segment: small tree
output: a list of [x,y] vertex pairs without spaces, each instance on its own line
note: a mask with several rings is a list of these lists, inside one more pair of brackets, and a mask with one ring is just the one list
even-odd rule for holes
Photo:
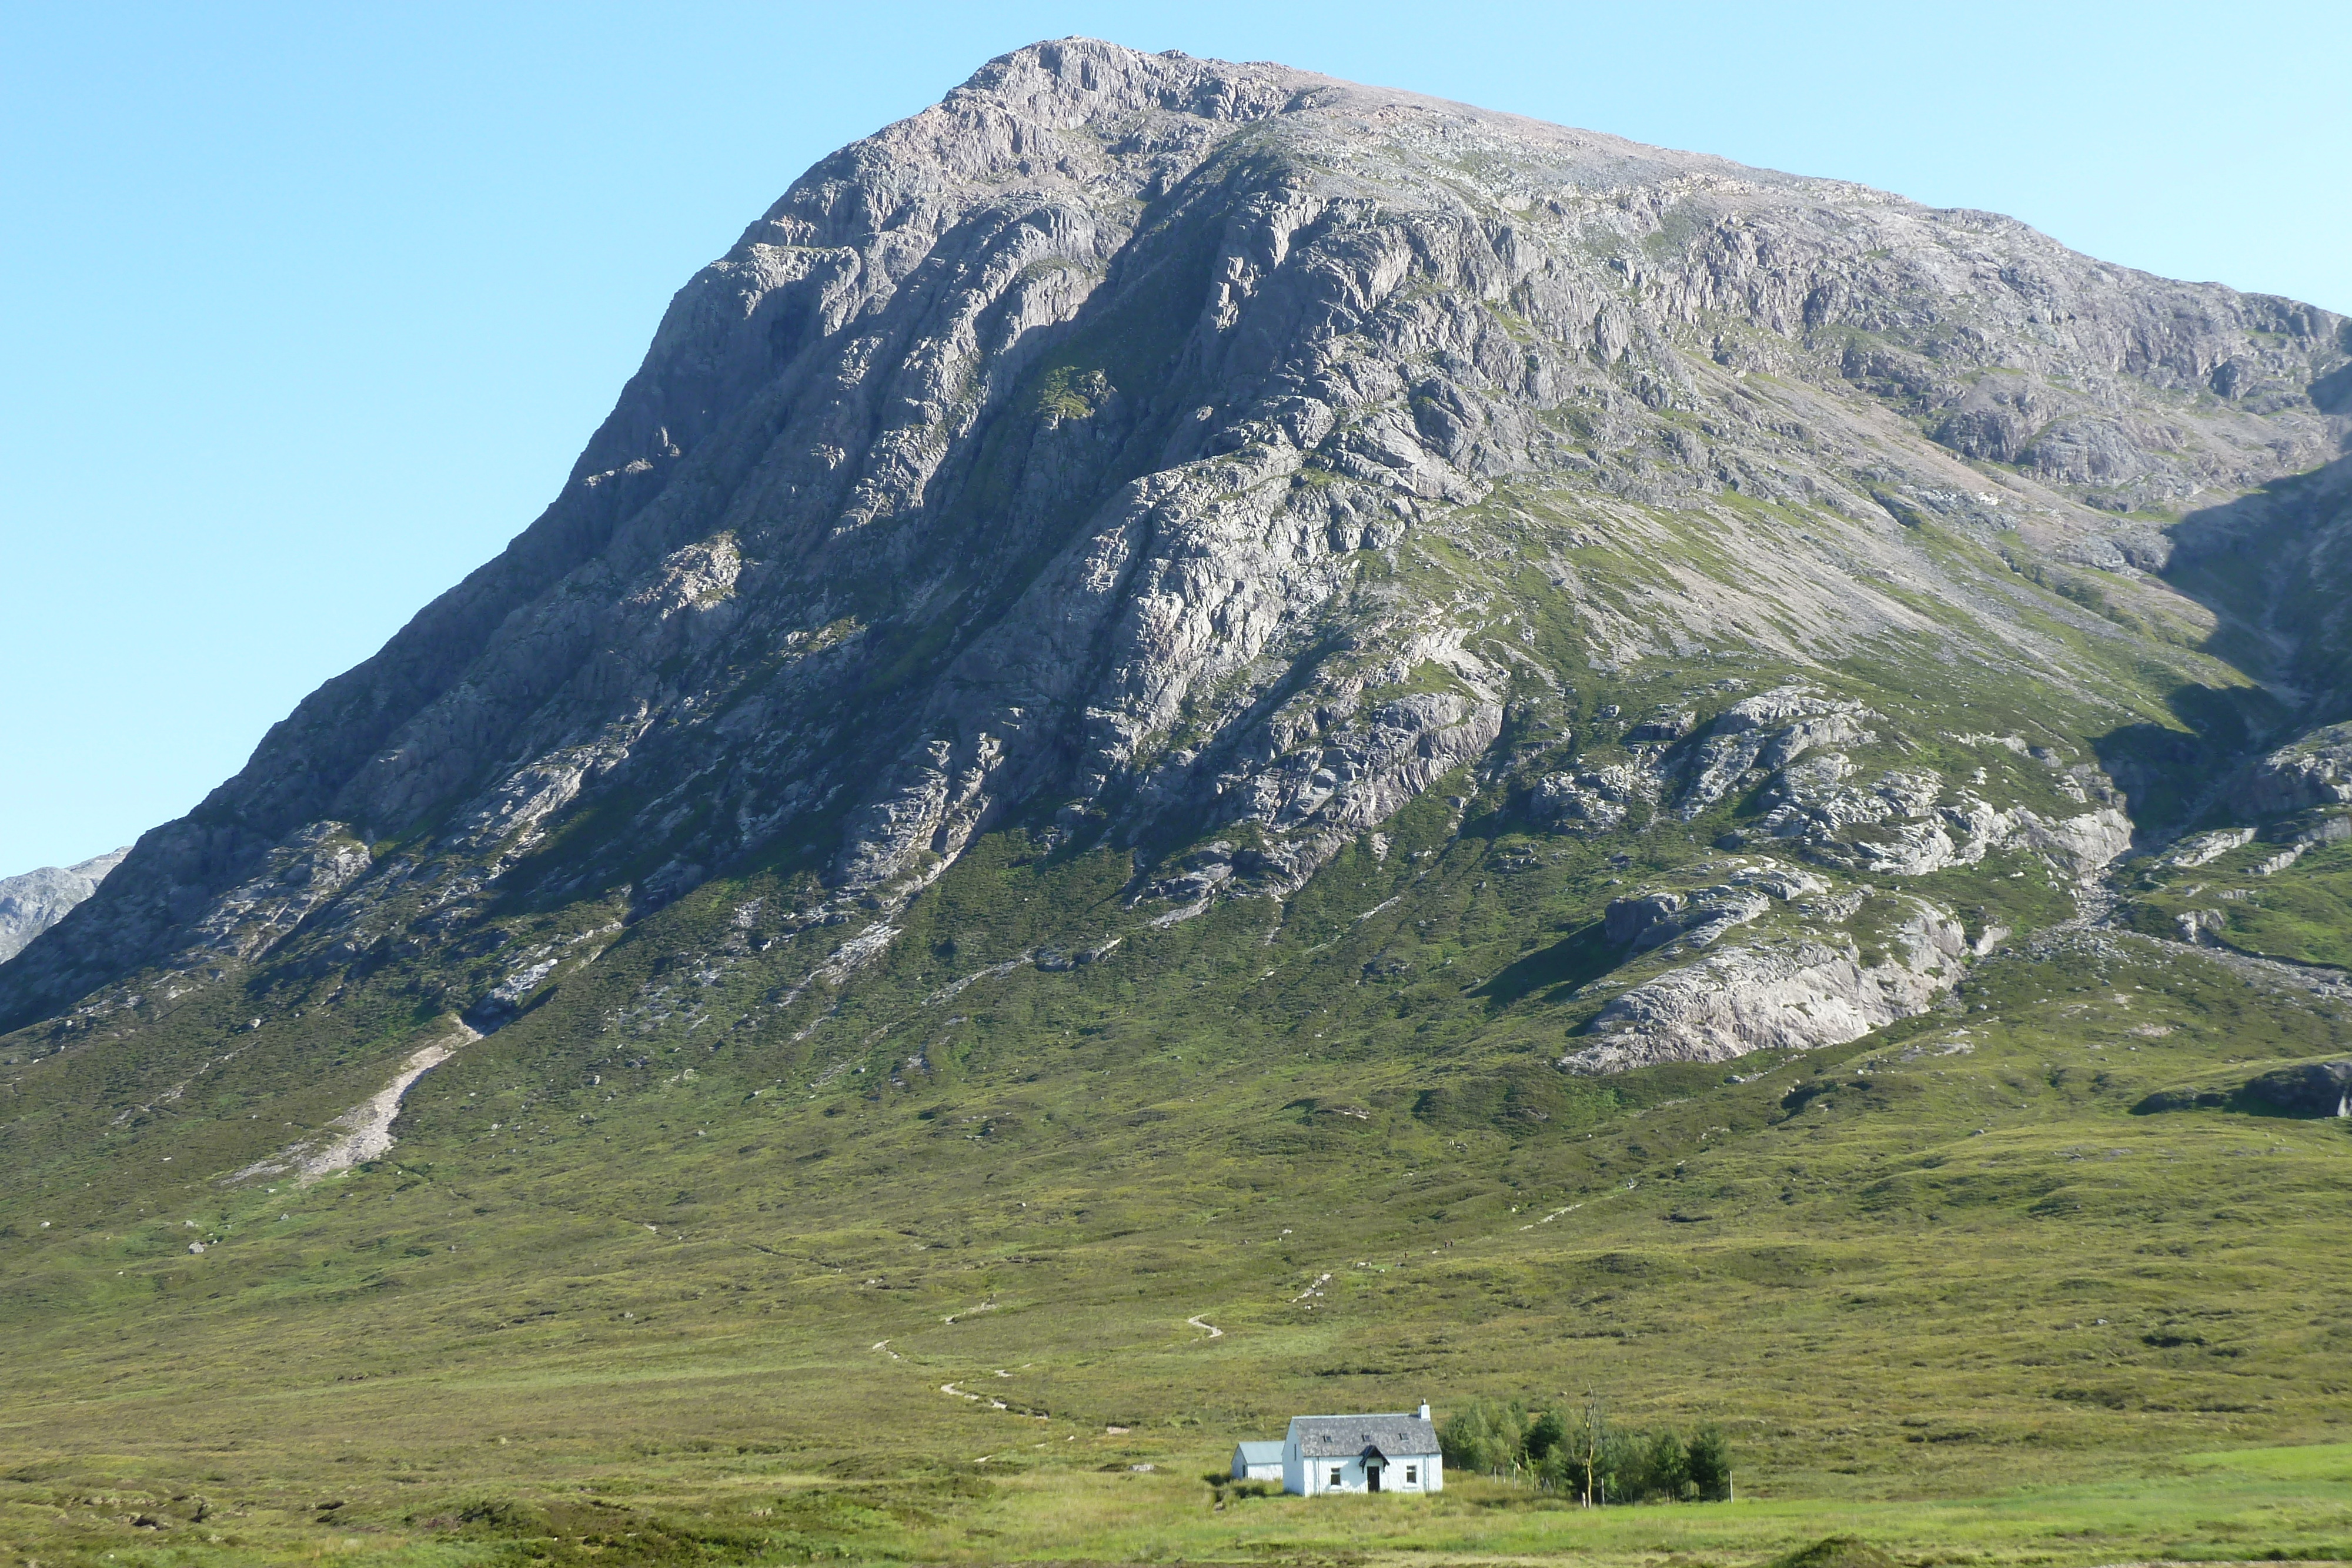
[[1701,1500],[1721,1500],[1730,1496],[1731,1465],[1727,1439],[1718,1426],[1709,1422],[1696,1428],[1689,1442],[1686,1458],[1688,1478]]
[[1680,1437],[1670,1429],[1661,1429],[1650,1438],[1645,1455],[1646,1481],[1643,1495],[1662,1497],[1669,1500],[1683,1500],[1689,1479],[1687,1452]]
[[1584,1506],[1646,1500],[1719,1500],[1730,1495],[1731,1473],[1727,1442],[1719,1427],[1709,1422],[1693,1430],[1687,1441],[1673,1428],[1642,1431],[1612,1427],[1597,1394],[1588,1394],[1580,1409],[1534,1411],[1516,1401],[1473,1400],[1449,1415],[1439,1429],[1440,1445],[1448,1467],[1462,1471],[1528,1478],[1542,1487],[1573,1492]]
[[1597,1506],[1599,1496],[1596,1489],[1604,1471],[1604,1460],[1612,1440],[1603,1408],[1596,1394],[1590,1393],[1563,1444],[1563,1451],[1578,1471],[1580,1501],[1586,1507]]
[[1634,1431],[1612,1428],[1606,1433],[1598,1467],[1599,1500],[1604,1503],[1633,1503],[1649,1493],[1649,1446],[1643,1435]]
[[1471,1473],[1486,1470],[1491,1436],[1483,1400],[1474,1400],[1454,1409],[1438,1427],[1438,1437],[1444,1462],[1448,1469]]
[[1527,1427],[1524,1443],[1526,1456],[1531,1466],[1540,1465],[1555,1450],[1565,1443],[1567,1437],[1567,1423],[1559,1412],[1547,1410],[1537,1415]]

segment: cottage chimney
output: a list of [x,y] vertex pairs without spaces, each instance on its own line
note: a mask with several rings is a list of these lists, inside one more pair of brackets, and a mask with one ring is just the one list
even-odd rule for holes
[[1431,1419],[1431,1407],[1425,1400],[1420,1404],[1417,1414],[1421,1420],[1427,1421]]

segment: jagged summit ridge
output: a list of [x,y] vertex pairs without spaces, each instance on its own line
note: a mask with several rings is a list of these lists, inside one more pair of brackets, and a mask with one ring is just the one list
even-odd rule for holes
[[2342,322],[2294,302],[2156,279],[2077,256],[2021,225],[1265,66],[1232,66],[1069,39],[1006,55],[935,106],[822,162],[674,299],[637,373],[541,518],[365,664],[320,688],[191,817],[151,832],[101,893],[0,975],[0,1020],[30,1022],[140,968],[264,963],[297,935],[338,963],[459,938],[509,897],[643,911],[747,862],[793,856],[814,872],[810,916],[860,905],[881,920],[989,828],[1024,812],[1148,850],[1218,831],[1234,842],[1223,888],[1279,894],[1449,773],[1511,766],[1514,710],[1571,734],[1591,685],[1715,648],[1816,670],[1929,641],[1968,664],[2046,683],[2084,710],[2120,700],[2080,640],[2124,637],[2112,618],[2057,631],[1990,559],[1931,558],[1920,525],[2117,572],[2117,598],[2195,627],[2202,612],[2155,581],[2172,541],[2137,512],[2211,504],[2327,460],[2341,447]]

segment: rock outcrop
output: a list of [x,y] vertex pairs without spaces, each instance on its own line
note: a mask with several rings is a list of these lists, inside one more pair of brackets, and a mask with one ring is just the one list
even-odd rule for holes
[[1622,826],[1633,803],[1650,793],[1645,778],[1636,769],[1621,765],[1571,773],[1552,773],[1538,779],[1531,792],[1530,810],[1537,822],[1557,830],[1602,831]]
[[1792,685],[1735,703],[1715,720],[1696,756],[1678,814],[1689,821],[1714,804],[1753,769],[1764,772],[1783,768],[1813,750],[1864,743],[1873,737],[1862,723],[1868,714],[1856,704],[1838,701],[1811,688]]
[[1789,866],[1745,864],[1724,883],[1690,891],[1654,891],[1612,900],[1604,910],[1603,929],[1607,939],[1640,954],[1678,940],[1696,947],[1706,946],[1734,927],[1750,923],[1767,911],[1774,899],[1785,902],[1803,894],[1827,892],[1822,881]]
[[2298,1064],[2261,1073],[2232,1089],[2176,1089],[2158,1091],[2144,1097],[2130,1108],[2133,1114],[2143,1115],[2197,1110],[2229,1110],[2253,1114],[2311,1119],[2352,1119],[2352,1060]]
[[2271,1113],[2299,1117],[2344,1119],[2352,1116],[2352,1061],[2335,1061],[2275,1070],[2251,1078],[2240,1092],[2240,1098],[2252,1107]]
[[2253,765],[2239,793],[2238,804],[2249,814],[2263,816],[2299,811],[2313,807],[2352,802],[2352,725],[2337,725],[2312,732],[2296,742],[2268,753]]
[[2038,852],[2076,882],[2088,880],[2131,848],[2135,832],[2130,820],[2111,804],[2066,817],[2046,816],[2021,806],[2004,811],[1964,789],[1949,804],[1939,804],[1948,789],[1939,775],[1929,769],[1887,769],[1864,783],[1854,783],[1855,764],[1842,751],[1813,755],[1780,769],[1762,791],[1761,830],[1821,864],[1874,877],[1916,877],[1958,865],[1977,865],[1990,851],[2018,846]]
[[1958,980],[1969,949],[1960,925],[1948,913],[1921,900],[1907,900],[1910,909],[1892,932],[1883,958],[1871,963],[1852,939],[1796,938],[1772,944],[1725,947],[1643,983],[1606,1003],[1589,1027],[1593,1041],[1566,1054],[1560,1065],[1583,1074],[1617,1071],[1668,1061],[1724,1061],[1764,1049],[1801,1049],[1851,1040],[1902,1018],[1916,1016]]
[[2187,836],[2163,856],[2163,863],[2169,866],[2190,868],[2209,863],[2223,855],[2253,841],[2256,830],[2249,828],[2232,828],[2205,831]]

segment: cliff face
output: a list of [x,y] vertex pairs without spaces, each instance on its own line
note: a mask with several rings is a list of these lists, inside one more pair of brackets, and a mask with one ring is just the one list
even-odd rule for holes
[[[1927,1004],[1982,934],[1911,899],[1898,952],[1852,928],[1895,883],[2019,853],[2071,884],[2147,833],[2188,819],[2206,781],[2346,702],[2341,606],[2275,559],[2339,560],[2350,342],[2339,318],[2292,301],[2158,279],[2078,256],[2019,224],[1321,78],[1064,40],[997,59],[939,105],[826,159],[675,298],[639,371],[545,514],[371,659],[308,698],[195,812],[147,834],[103,889],[0,973],[0,1026],[136,1012],[132,976],[197,987],[279,963],[339,973],[448,955],[442,1000],[490,1028],[602,950],[588,936],[749,868],[796,873],[790,929],[856,923],[797,984],[839,986],[895,936],[894,915],[992,827],[1021,822],[1049,845],[1133,847],[1138,917],[1175,919],[1239,895],[1279,898],[1428,791],[1481,792],[1564,838],[1722,829],[1756,868],[1804,861],[1838,886],[1645,951],[1683,977],[1612,1002],[1585,1067],[1844,1037]],[[1853,994],[1835,1025],[1807,1030],[1715,1007],[1703,977],[1741,965],[1799,992],[1822,974]],[[499,924],[527,906],[564,928],[522,960],[488,959]]]

